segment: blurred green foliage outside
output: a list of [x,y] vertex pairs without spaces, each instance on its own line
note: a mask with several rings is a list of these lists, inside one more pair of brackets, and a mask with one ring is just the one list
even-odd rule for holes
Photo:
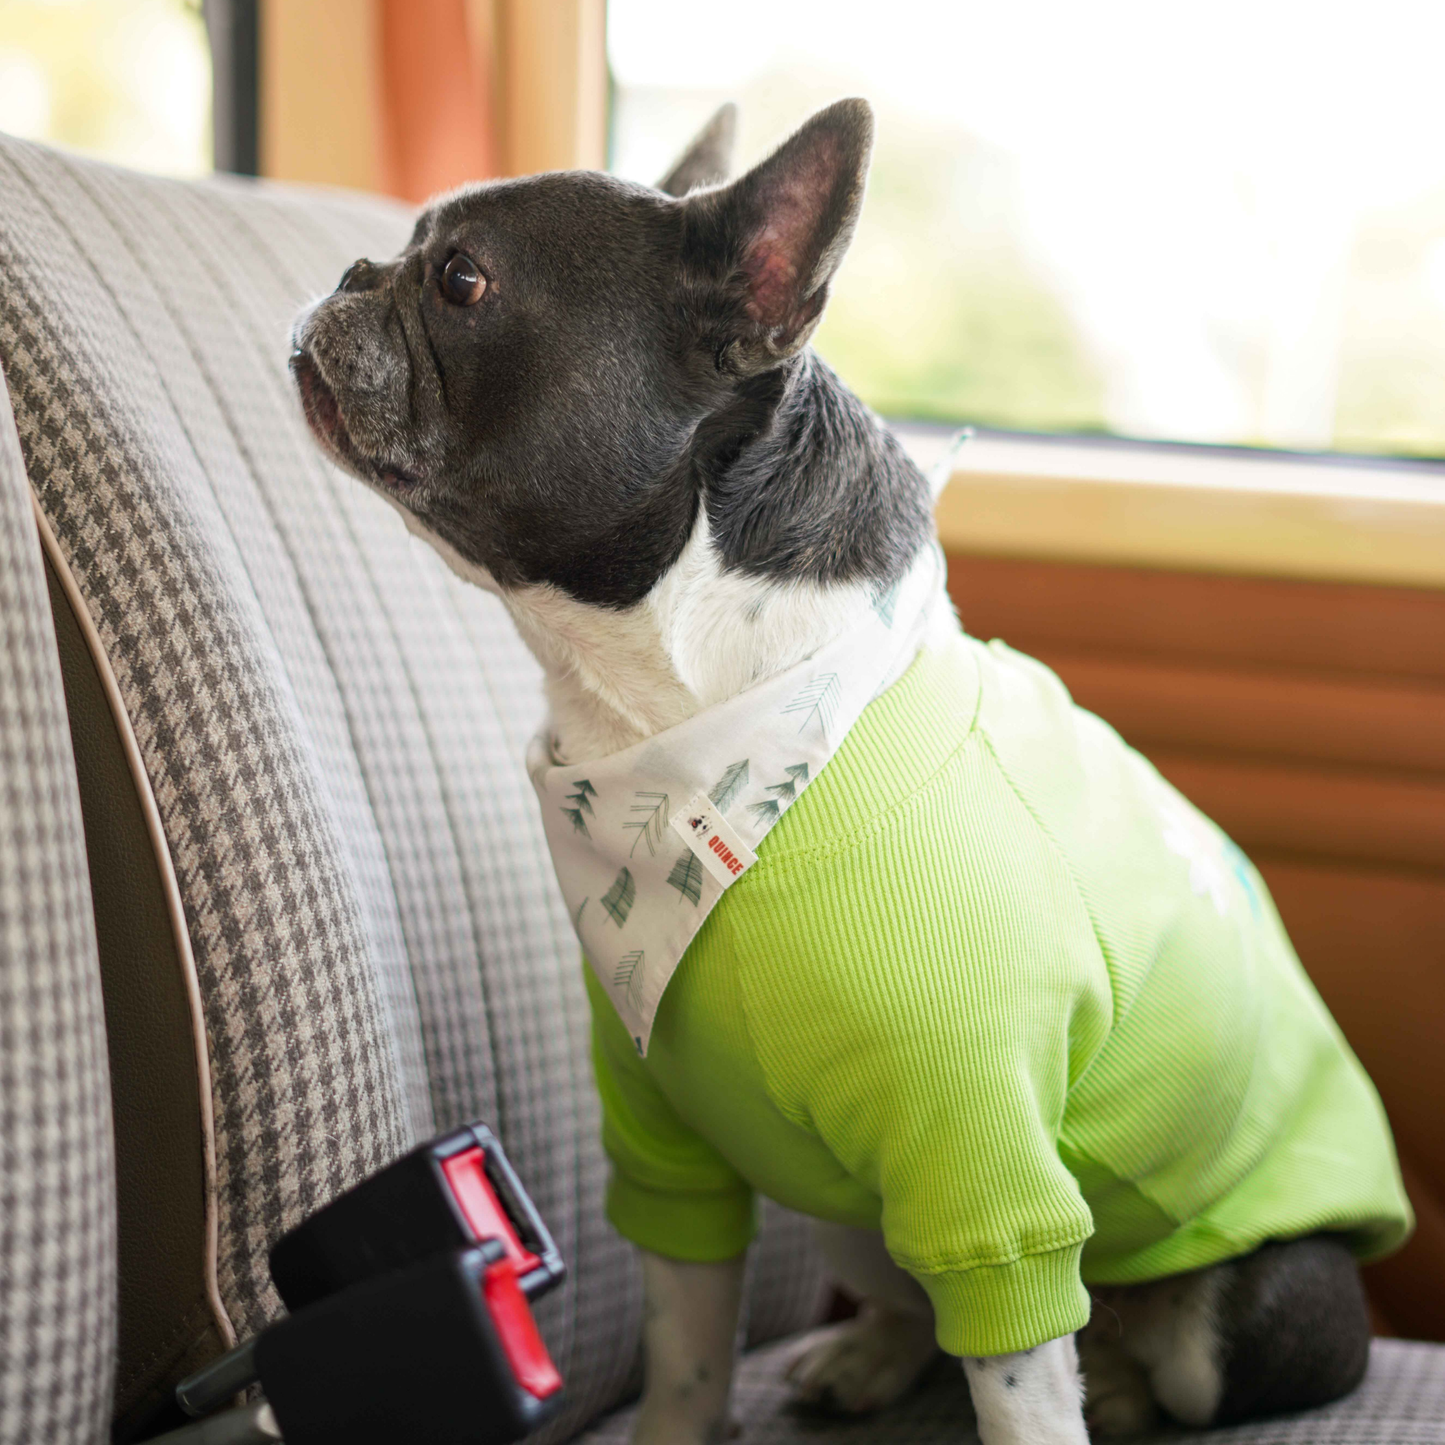
[[[963,130],[922,125],[893,109],[881,115],[864,214],[813,344],[863,400],[885,415],[953,423],[959,420],[1028,430],[1097,431],[1105,428],[1103,375],[1047,277],[1021,247],[1013,173],[1007,158]],[[739,167],[757,160],[814,110],[842,94],[863,93],[865,77],[806,71],[794,63],[783,71],[762,75],[735,96],[740,108]],[[633,97],[665,123],[674,96]]]
[[199,0],[0,0],[0,130],[76,149],[142,169],[173,174],[199,174],[210,170],[210,58]]
[[[1053,274],[1039,251],[1029,249],[1016,159],[957,126],[919,119],[900,106],[878,103],[878,137],[864,213],[814,343],[820,353],[869,404],[887,416],[1048,432],[1118,434],[1277,447],[1265,417],[1270,344],[1268,284],[1221,323],[1211,342],[1242,399],[1242,415],[1230,432],[1201,435],[1159,421],[1146,410],[1120,414],[1121,361],[1148,364],[1119,353],[1120,338],[1102,355],[1072,306],[1079,282]],[[1330,394],[1323,395],[1325,425],[1313,444],[1362,453],[1445,457],[1445,189],[1391,210],[1365,210],[1346,249]],[[740,104],[739,169],[758,161],[811,112],[842,94],[868,94],[868,75],[810,68],[795,57],[728,92],[632,86],[617,95],[628,173],[650,181],[671,157],[651,145],[651,137],[668,137],[673,148],[724,99]],[[1167,336],[1172,296],[1154,297]]]
[[869,404],[886,415],[952,422],[961,419],[1009,428],[1072,431],[1104,430],[1104,381],[1063,305],[993,208],[1001,178],[988,151],[965,135],[901,134],[892,126],[880,140],[863,220],[828,311],[815,339],[816,348]]

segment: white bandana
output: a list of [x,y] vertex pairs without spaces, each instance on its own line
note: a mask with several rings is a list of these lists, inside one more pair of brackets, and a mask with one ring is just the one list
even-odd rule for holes
[[818,776],[867,704],[904,673],[935,622],[953,625],[942,553],[934,544],[925,548],[902,579],[882,594],[851,629],[790,669],[621,752],[585,763],[557,765],[546,734],[533,738],[526,762],[542,806],[544,829],[563,894],[585,954],[641,1053],[645,1054],[661,997],[685,949],[729,884],[753,863],[757,846],[800,792]]

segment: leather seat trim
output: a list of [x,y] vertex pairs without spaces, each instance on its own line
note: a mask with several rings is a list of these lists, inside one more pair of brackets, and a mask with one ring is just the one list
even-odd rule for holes
[[215,1323],[228,1348],[236,1343],[236,1333],[221,1298],[218,1277],[218,1212],[214,1115],[208,1044],[199,980],[179,885],[151,784],[116,677],[81,591],[32,488],[31,500],[41,544],[70,604],[105,695],[134,786],[158,868],[190,1012],[196,1062],[203,1158],[205,1255],[203,1273],[206,1297]]

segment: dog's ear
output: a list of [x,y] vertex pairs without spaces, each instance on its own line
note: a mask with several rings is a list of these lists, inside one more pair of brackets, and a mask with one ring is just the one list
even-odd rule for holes
[[736,131],[737,107],[733,102],[728,102],[719,108],[658,184],[659,189],[672,196],[680,197],[701,186],[710,186],[726,180],[730,172]]
[[873,137],[873,113],[865,100],[846,98],[817,113],[767,159],[728,186],[692,197],[684,203],[683,283],[685,301],[699,321],[720,370],[744,377],[766,370],[800,351],[821,319],[831,281],[854,234],[862,203]]

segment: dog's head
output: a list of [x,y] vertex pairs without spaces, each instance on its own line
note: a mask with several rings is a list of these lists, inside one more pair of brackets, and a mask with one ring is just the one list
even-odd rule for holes
[[818,113],[765,162],[731,184],[721,185],[733,125],[726,107],[656,190],[592,172],[563,172],[470,186],[439,199],[421,215],[407,249],[390,262],[356,261],[333,294],[302,315],[293,334],[292,371],[311,427],[329,455],[403,509],[411,523],[503,589],[548,582],[595,606],[626,606],[641,598],[680,554],[697,513],[699,449],[736,450],[746,439],[745,399],[802,350],[818,321],[859,212],[872,137],[871,111],[861,100],[845,100]]

